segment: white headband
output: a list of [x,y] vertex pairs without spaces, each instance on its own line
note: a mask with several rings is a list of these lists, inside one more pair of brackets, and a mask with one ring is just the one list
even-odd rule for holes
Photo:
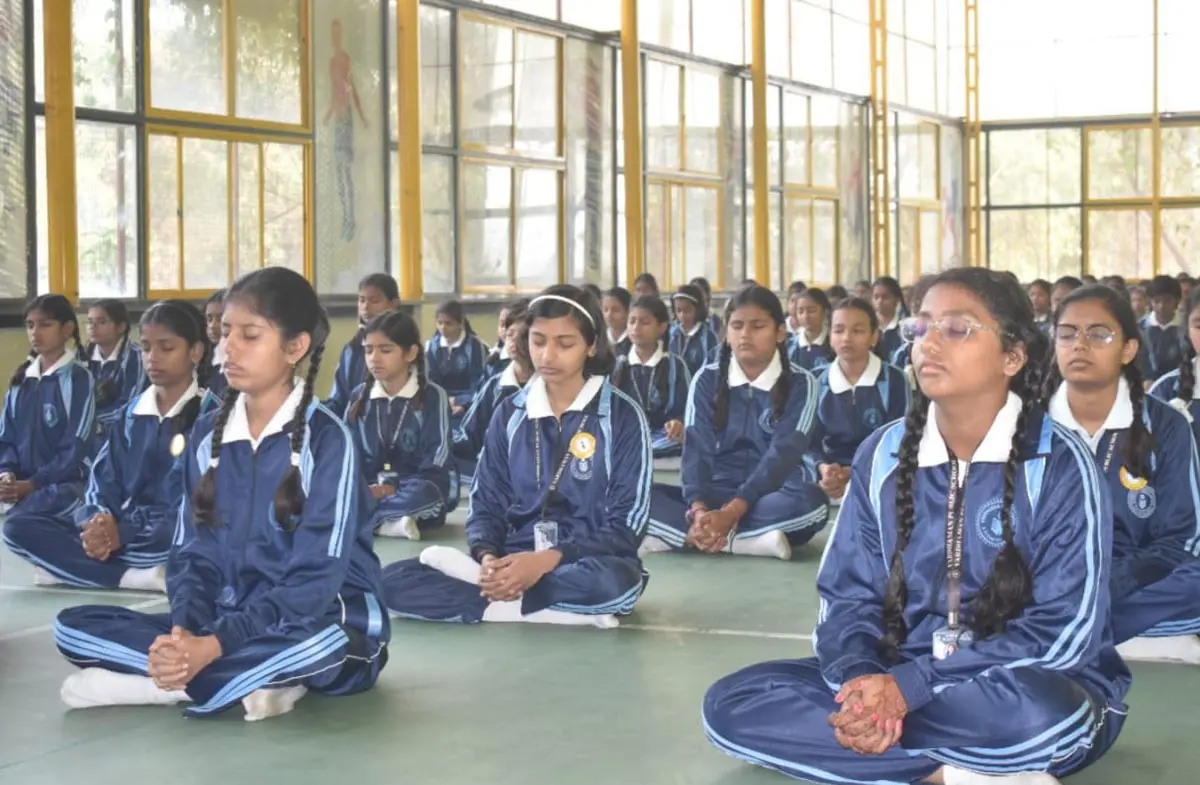
[[545,300],[553,300],[568,304],[576,309],[585,316],[595,330],[596,322],[590,313],[579,303],[569,298],[560,295],[550,294],[545,294],[534,298],[529,304],[530,309],[539,302]]
[[680,292],[671,294],[671,299],[688,299],[694,303],[699,304],[698,300],[690,295]]

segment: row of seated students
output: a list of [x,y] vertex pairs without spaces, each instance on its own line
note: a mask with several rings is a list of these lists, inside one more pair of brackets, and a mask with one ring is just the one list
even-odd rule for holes
[[[745,286],[728,303],[719,356],[692,379],[683,416],[683,487],[653,484],[653,434],[645,406],[610,380],[614,361],[599,300],[574,286],[551,287],[527,304],[513,359],[528,354],[526,385],[494,404],[471,486],[466,551],[437,545],[382,570],[372,547],[375,530],[396,518],[388,500],[406,483],[438,485],[431,468],[452,466],[450,395],[426,376],[417,326],[400,311],[377,315],[363,329],[365,368],[341,418],[312,396],[330,328],[310,284],[286,268],[268,268],[239,279],[221,300],[224,391],[212,411],[198,415],[212,351],[201,312],[184,302],[158,302],[141,320],[142,361],[152,385],[123,409],[90,468],[96,398],[92,376],[68,347],[79,331],[68,301],[51,295],[36,299],[26,313],[33,352],[8,393],[0,436],[0,500],[15,504],[3,524],[8,546],[64,583],[113,587],[165,546],[169,613],[147,614],[117,606],[83,606],[60,613],[54,630],[60,652],[81,668],[62,685],[69,706],[188,703],[188,715],[212,714],[242,702],[249,720],[288,712],[309,688],[340,696],[370,688],[387,660],[391,616],[454,622],[526,622],[615,627],[646,588],[645,545],[747,554],[807,540],[824,522],[796,523],[842,497],[817,578],[820,612],[811,659],[758,664],[717,682],[704,700],[703,725],[713,744],[742,759],[821,782],[1042,783],[1086,767],[1110,749],[1123,725],[1131,676],[1119,654],[1200,663],[1199,466],[1192,421],[1196,352],[1189,346],[1169,402],[1146,395],[1137,358],[1141,333],[1127,296],[1105,286],[1081,287],[1061,300],[1048,341],[1016,279],[977,268],[943,272],[913,298],[918,313],[900,321],[917,383],[906,416],[868,432],[840,476],[813,462],[814,444],[825,439],[819,379],[787,361],[786,318],[780,301],[763,287]],[[823,373],[832,392],[869,372],[878,310],[851,298],[831,314],[838,356]],[[664,313],[646,301],[630,310],[630,341],[643,365]],[[1192,296],[1185,319],[1200,318],[1200,297]],[[452,485],[436,490],[448,505]]]

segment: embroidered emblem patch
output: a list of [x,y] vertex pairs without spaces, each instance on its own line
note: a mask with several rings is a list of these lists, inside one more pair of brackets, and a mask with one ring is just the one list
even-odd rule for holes
[[862,422],[866,427],[874,429],[880,427],[882,416],[879,410],[873,407],[864,411],[862,417]]
[[1152,487],[1147,486],[1137,490],[1130,490],[1127,496],[1128,505],[1132,513],[1139,518],[1146,519],[1152,516],[1156,510],[1157,506],[1156,493]]
[[46,426],[52,428],[58,424],[59,418],[56,406],[48,403],[44,405],[43,414],[43,419]]
[[998,549],[1004,546],[1001,512],[1003,505],[1001,498],[995,498],[985,503],[978,512],[976,519],[976,529],[980,539],[990,547]]

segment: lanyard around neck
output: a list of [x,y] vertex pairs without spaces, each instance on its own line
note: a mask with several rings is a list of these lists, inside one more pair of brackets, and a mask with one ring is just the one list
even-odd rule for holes
[[970,467],[969,463],[960,481],[960,464],[953,452],[948,451],[950,464],[949,487],[947,493],[946,548],[946,571],[948,611],[947,623],[952,630],[960,627],[960,616],[963,570],[963,550],[966,484]]
[[[572,457],[569,449],[571,442],[583,432],[587,424],[590,415],[585,414],[574,434],[558,446],[562,457],[558,459],[558,464],[549,486],[546,490],[540,517],[544,520],[547,515],[551,499],[556,492],[564,472]],[[542,484],[542,457],[540,424],[537,420],[533,421],[535,437],[535,475],[537,485],[540,491]]]
[[386,406],[377,419],[377,434],[382,448],[382,456],[386,461],[395,447],[404,424],[412,399],[406,399],[397,424],[390,439],[385,441],[383,426],[384,421],[390,418],[391,405],[394,399],[388,399]]

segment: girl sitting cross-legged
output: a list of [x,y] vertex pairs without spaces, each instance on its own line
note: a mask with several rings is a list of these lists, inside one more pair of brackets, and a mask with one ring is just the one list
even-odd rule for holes
[[677,457],[682,452],[683,420],[690,379],[684,360],[666,351],[665,337],[669,326],[669,314],[664,303],[659,298],[641,297],[631,306],[627,331],[633,348],[624,356],[618,356],[612,378],[613,385],[638,402],[646,415],[652,432],[654,458]]
[[518,393],[504,400],[493,415],[472,487],[467,527],[468,553],[441,546],[426,549],[419,558],[395,563],[385,568],[387,606],[394,615],[414,619],[463,623],[524,622],[615,627],[638,601],[647,579],[636,552],[645,528],[652,474],[649,428],[641,408],[606,379],[613,362],[598,301],[573,285],[552,286],[532,301],[526,319],[527,343],[537,375]]

